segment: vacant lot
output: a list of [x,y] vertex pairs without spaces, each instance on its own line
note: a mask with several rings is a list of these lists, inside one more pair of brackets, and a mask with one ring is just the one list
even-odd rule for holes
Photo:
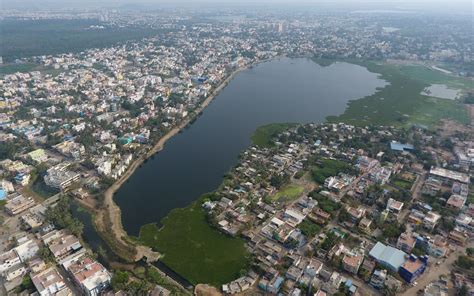
[[294,185],[288,185],[277,192],[277,193],[269,198],[273,201],[289,201],[293,200],[297,198],[302,194],[304,190],[304,186]]

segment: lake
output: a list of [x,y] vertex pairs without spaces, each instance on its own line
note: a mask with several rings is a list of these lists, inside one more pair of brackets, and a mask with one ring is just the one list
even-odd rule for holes
[[123,226],[129,234],[138,236],[139,230],[142,225],[154,222],[160,222],[172,209],[186,206],[203,194],[217,188],[221,182],[224,174],[237,164],[239,153],[251,144],[250,137],[257,127],[271,123],[292,122],[305,123],[312,122],[321,123],[330,115],[339,115],[343,113],[349,101],[373,94],[377,88],[385,86],[386,82],[363,67],[343,62],[339,62],[323,67],[309,59],[301,58],[295,59],[282,58],[259,64],[238,74],[204,111],[202,115],[189,127],[168,141],[163,150],[143,164],[118,191],[114,198],[121,209]]

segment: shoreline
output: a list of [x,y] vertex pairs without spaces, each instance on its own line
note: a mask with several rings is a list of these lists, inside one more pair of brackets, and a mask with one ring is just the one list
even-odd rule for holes
[[[235,70],[216,87],[212,92],[193,112],[195,115],[185,120],[181,123],[174,127],[158,140],[154,146],[145,154],[133,161],[124,174],[111,185],[103,194],[102,207],[99,209],[95,209],[96,215],[93,221],[100,236],[106,241],[117,256],[124,257],[123,254],[117,253],[117,249],[125,249],[134,254],[133,258],[129,258],[131,254],[127,254],[124,259],[136,262],[146,257],[148,261],[152,262],[156,261],[160,258],[161,254],[152,250],[151,248],[136,243],[132,243],[128,238],[128,234],[123,227],[121,216],[121,210],[114,200],[114,195],[121,187],[145,161],[163,149],[166,142],[185,128],[194,120],[199,116],[199,115],[239,73],[254,66],[282,56],[278,56],[273,58],[258,61],[239,68]],[[135,249],[132,252],[131,248]]]

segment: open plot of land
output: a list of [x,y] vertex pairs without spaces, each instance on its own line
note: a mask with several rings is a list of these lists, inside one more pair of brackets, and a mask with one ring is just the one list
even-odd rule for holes
[[209,226],[199,201],[187,207],[173,210],[162,222],[164,226],[160,229],[154,224],[149,224],[142,227],[139,238],[141,242],[164,254],[162,261],[172,269],[194,284],[201,283],[208,283],[217,286],[230,281],[238,277],[241,270],[246,269],[248,264],[247,255],[243,240],[226,236]]
[[410,190],[413,184],[414,183],[401,179],[395,179],[395,180],[391,182],[396,186],[403,189]]
[[251,138],[253,144],[262,147],[270,147],[274,144],[272,140],[275,136],[291,127],[297,125],[292,123],[274,123],[258,127],[254,133]]
[[420,65],[404,65],[399,68],[401,72],[410,78],[416,80],[429,84],[444,84],[452,88],[465,89],[470,89],[474,87],[472,81],[466,78],[456,77],[442,73],[442,72]]
[[468,123],[469,118],[465,106],[453,100],[435,99],[421,94],[426,87],[433,83],[438,83],[465,88],[470,85],[470,81],[464,79],[452,77],[421,66],[400,66],[370,62],[350,61],[366,67],[369,71],[380,74],[381,78],[387,81],[388,85],[378,90],[375,94],[350,102],[347,109],[342,115],[327,117],[330,122],[344,122],[360,126],[369,124],[384,125],[406,125],[419,124],[431,126],[438,124],[441,119],[450,119],[462,123]]
[[304,188],[303,186],[295,185],[288,185],[277,192],[277,193],[269,198],[273,201],[289,201],[293,200],[297,198],[304,192]]
[[319,184],[323,184],[326,178],[331,176],[335,176],[339,173],[344,171],[350,168],[351,166],[350,164],[337,160],[328,159],[324,159],[312,169],[311,173],[313,180]]

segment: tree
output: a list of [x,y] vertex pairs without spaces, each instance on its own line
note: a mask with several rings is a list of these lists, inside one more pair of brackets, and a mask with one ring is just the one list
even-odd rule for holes
[[44,246],[39,249],[38,254],[41,259],[46,262],[54,262],[54,257],[52,253],[51,252],[48,247],[44,247]]
[[125,289],[127,285],[129,280],[129,276],[128,272],[119,270],[113,274],[111,281],[111,285],[114,291],[124,290]]
[[467,255],[472,257],[474,254],[474,248],[468,248],[466,249]]
[[73,234],[77,236],[81,236],[83,231],[83,224],[78,219],[73,217],[71,212],[70,207],[69,201],[67,197],[62,197],[58,202],[55,207],[48,208],[45,214],[46,220],[51,223],[60,228],[64,228],[69,230]]

